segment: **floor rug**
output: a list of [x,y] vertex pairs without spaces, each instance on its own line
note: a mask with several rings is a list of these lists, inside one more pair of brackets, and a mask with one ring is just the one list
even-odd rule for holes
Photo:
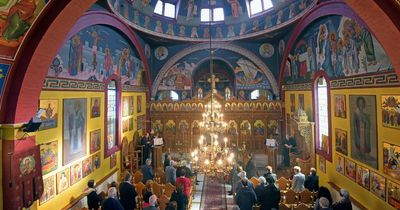
[[226,210],[227,208],[226,199],[226,195],[225,186],[223,182],[222,178],[214,177],[209,177],[205,176],[201,202],[200,207],[200,209],[209,210]]

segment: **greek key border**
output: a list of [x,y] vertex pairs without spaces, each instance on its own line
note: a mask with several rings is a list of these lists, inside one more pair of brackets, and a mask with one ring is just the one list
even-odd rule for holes
[[335,80],[330,81],[330,88],[333,89],[354,88],[364,88],[377,87],[396,86],[400,86],[400,81],[398,75],[395,73],[387,73],[389,74],[369,75],[360,77],[346,78]]
[[283,85],[283,90],[311,90],[312,88],[312,84],[310,83],[300,83],[298,84],[293,84],[287,85]]
[[[84,91],[104,91],[105,89],[105,83],[101,82],[81,81],[77,80],[73,80],[54,78],[46,78],[43,85],[43,89],[46,90],[63,90]],[[139,86],[141,87],[130,85],[122,85],[122,91],[139,92],[146,92],[147,90],[146,86]]]

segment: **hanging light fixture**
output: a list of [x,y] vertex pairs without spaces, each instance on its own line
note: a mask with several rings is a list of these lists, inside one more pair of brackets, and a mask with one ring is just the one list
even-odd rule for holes
[[[199,142],[199,147],[195,149],[191,152],[192,162],[194,169],[209,176],[224,175],[228,174],[232,168],[234,161],[234,155],[228,147],[228,138],[223,138],[224,144],[219,143],[219,135],[221,135],[225,132],[227,125],[223,120],[222,106],[219,102],[215,100],[215,94],[217,93],[216,84],[216,78],[213,67],[213,56],[214,52],[212,48],[212,40],[210,32],[209,41],[209,49],[210,71],[210,77],[208,81],[211,83],[211,99],[205,106],[205,110],[202,116],[202,121],[200,122],[200,126],[205,134],[210,137],[210,142],[206,141],[205,135],[201,135]],[[211,13],[211,7],[209,15],[210,15],[208,27],[211,33],[211,22],[212,20]]]

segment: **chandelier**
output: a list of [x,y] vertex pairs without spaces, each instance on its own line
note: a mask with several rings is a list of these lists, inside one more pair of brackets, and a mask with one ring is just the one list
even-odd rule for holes
[[224,141],[224,145],[221,145],[218,140],[218,135],[214,133],[210,133],[211,140],[208,144],[203,135],[199,138],[199,147],[191,152],[192,162],[192,167],[197,171],[209,176],[214,176],[227,175],[231,170],[233,166],[234,160],[234,155],[227,146],[228,140],[225,136]]
[[[222,106],[219,102],[215,100],[215,94],[217,93],[216,84],[216,77],[213,70],[213,58],[212,41],[210,35],[209,40],[210,77],[208,81],[211,83],[211,99],[205,106],[205,110],[202,116],[202,121],[200,122],[200,126],[203,133],[206,134],[207,138],[203,135],[200,136],[198,147],[191,152],[192,162],[192,167],[197,171],[209,176],[227,175],[232,169],[234,161],[234,155],[227,146],[228,142],[227,137],[223,138],[223,144],[219,142],[219,134],[223,134],[225,132],[227,125],[223,120]],[[211,19],[210,17],[209,29],[211,32]]]

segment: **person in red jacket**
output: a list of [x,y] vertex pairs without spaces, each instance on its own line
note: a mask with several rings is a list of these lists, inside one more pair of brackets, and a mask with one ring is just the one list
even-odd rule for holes
[[184,188],[184,192],[188,199],[190,198],[191,181],[189,178],[185,177],[186,175],[186,170],[183,168],[181,168],[180,171],[180,178],[179,176],[176,180],[176,186],[182,185]]

